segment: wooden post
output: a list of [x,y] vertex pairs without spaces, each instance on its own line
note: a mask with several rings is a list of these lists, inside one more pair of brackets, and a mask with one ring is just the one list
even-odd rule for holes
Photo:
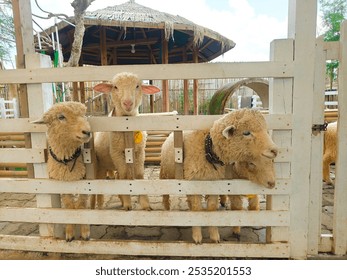
[[185,78],[184,83],[184,92],[183,90],[184,98],[184,113],[185,115],[189,115],[189,80],[186,80]]
[[[189,80],[185,79],[183,83],[183,96],[184,94],[183,103],[183,111],[185,115],[189,115]],[[187,60],[187,53],[185,48],[184,51],[183,56],[183,60],[186,64]]]
[[175,159],[175,179],[182,179],[184,178],[183,169],[183,132],[181,131],[175,131],[174,134],[174,139]]
[[85,104],[85,86],[84,82],[81,82],[79,83],[80,87],[80,102],[84,104]]
[[104,27],[100,27],[100,54],[101,64],[102,66],[107,65],[107,54],[106,37],[106,29]]
[[[162,80],[162,97],[163,103],[162,108],[162,112],[168,112],[170,107],[169,88],[168,80]],[[168,64],[168,42],[165,38],[164,31],[162,31],[162,64]]]
[[[274,79],[270,79],[269,86],[269,106],[270,114],[289,114],[292,110],[292,92],[293,78],[276,78]],[[292,38],[287,40],[276,40],[271,43],[270,54],[270,61],[293,61],[293,42]],[[268,195],[266,199],[266,206],[268,210],[289,210],[289,197],[285,195],[275,195],[277,196]],[[280,227],[268,227],[266,233],[267,242],[282,242],[289,239],[289,233],[288,228]],[[291,146],[292,138],[292,130],[280,130],[278,131],[273,131],[272,136],[275,143],[281,148],[287,148]],[[279,178],[290,178],[291,171],[290,166],[291,166],[290,162],[275,163],[276,177]]]
[[[318,255],[318,246],[321,239],[321,224],[322,202],[322,185],[323,153],[323,146],[324,136],[323,132],[315,131],[312,136],[311,155],[311,169],[310,196],[309,219],[308,250],[308,254],[313,255]],[[316,40],[315,60],[314,93],[313,103],[312,120],[313,124],[324,124],[325,75],[326,61],[326,53],[323,49],[323,38],[321,37]]]
[[344,21],[341,27],[340,48],[339,57],[340,55],[339,68],[339,72],[338,87],[339,95],[338,97],[339,107],[337,143],[337,151],[338,153],[336,165],[336,174],[335,187],[334,202],[333,235],[333,247],[334,253],[342,255],[347,253],[347,191],[346,185],[347,179],[347,172],[344,170],[347,165],[347,109],[347,33],[347,21]]
[[288,34],[290,38],[294,38],[294,65],[293,104],[293,129],[292,133],[293,137],[292,146],[294,156],[292,162],[292,185],[290,205],[290,254],[292,258],[306,258],[308,253],[308,243],[309,203],[310,178],[312,125],[314,69],[316,30],[317,0],[300,1],[296,0],[289,0],[289,13]]
[[[25,55],[35,53],[34,43],[30,1],[20,0],[13,0],[12,4],[14,23],[16,39],[16,46],[17,54],[16,59],[17,69],[21,69],[25,68]],[[20,84],[20,93],[18,97],[19,105],[20,117],[25,118],[29,117],[28,97],[27,88],[26,84]],[[31,141],[30,134],[25,133],[25,145],[26,149],[31,147]],[[33,164],[27,164],[28,177],[31,178],[34,176]]]
[[[196,79],[194,79],[193,84],[193,101],[194,111],[194,115],[198,115],[199,113],[199,109],[198,89],[198,80]],[[193,56],[193,63],[198,63],[198,51],[199,53],[198,47],[194,47]]]

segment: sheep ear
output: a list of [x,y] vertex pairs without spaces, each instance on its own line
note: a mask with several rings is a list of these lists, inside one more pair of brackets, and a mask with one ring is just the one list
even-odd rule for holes
[[227,127],[223,130],[222,135],[227,139],[231,137],[232,136],[233,136],[235,130],[235,126],[229,126]]
[[158,87],[151,85],[141,85],[142,91],[143,93],[148,94],[154,94],[160,92],[160,89]]
[[37,120],[29,122],[31,123],[34,124],[46,124],[46,123],[43,117]]
[[93,88],[93,90],[99,92],[103,93],[107,93],[111,92],[112,88],[112,84],[106,83],[100,83],[96,85]]

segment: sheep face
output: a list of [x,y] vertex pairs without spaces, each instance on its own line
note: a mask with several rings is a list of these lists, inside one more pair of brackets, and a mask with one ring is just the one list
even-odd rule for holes
[[138,114],[139,107],[142,102],[142,93],[153,94],[160,91],[157,87],[150,85],[143,85],[141,80],[135,74],[124,72],[118,74],[112,79],[111,83],[102,83],[95,86],[93,90],[105,93],[111,93],[112,101],[114,107],[116,111],[115,114],[118,116],[134,116]]
[[265,187],[271,189],[275,187],[276,180],[274,164],[273,160],[265,157],[262,157],[250,162],[245,161],[235,162],[234,168],[240,179],[247,179],[255,183]]
[[[86,107],[82,104],[78,102],[64,102],[53,105],[43,116],[42,119],[36,121],[33,123],[39,123],[46,124],[48,128],[48,132],[47,135],[49,144],[55,148],[55,151],[62,151],[62,153],[70,153],[70,151],[75,149],[82,144],[88,142],[91,137],[91,128],[85,116],[86,111]],[[65,155],[59,155],[64,158]]]
[[269,159],[273,159],[277,156],[278,150],[268,133],[265,120],[262,114],[258,111],[247,109],[242,109],[240,110],[234,111],[224,116],[220,119],[216,121],[210,131],[215,153],[225,163],[236,161],[246,161],[251,162],[261,157]]

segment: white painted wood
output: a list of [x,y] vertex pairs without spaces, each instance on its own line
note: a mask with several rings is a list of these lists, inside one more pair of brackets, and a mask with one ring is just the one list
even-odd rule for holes
[[91,67],[65,68],[37,69],[33,70],[28,69],[12,70],[2,71],[0,78],[0,83],[18,83],[19,79],[23,83],[66,82],[93,81],[106,81],[111,80],[114,75],[122,71],[133,72],[143,79],[153,80],[174,79],[200,79],[223,78],[228,78],[232,77],[236,78],[277,77],[289,77],[293,75],[293,63],[281,62],[275,63],[271,62],[239,62],[237,63],[227,63],[169,64],[144,65],[108,66]]
[[30,122],[36,120],[33,118],[34,119],[24,118],[20,118],[18,119],[9,119],[3,120],[5,119],[0,119],[0,122],[1,132],[22,132],[20,133],[27,132],[46,132],[48,128],[44,125],[39,125],[30,123]]
[[24,163],[44,163],[45,161],[44,150],[42,149],[36,149],[16,148],[1,148],[0,151],[0,158],[2,163],[9,163],[13,162]]
[[[340,57],[340,52],[339,47],[340,49],[340,43],[338,42],[324,42],[323,45],[324,51],[326,51],[326,59],[329,60],[338,60]],[[320,37],[319,37],[319,39],[324,39]]]
[[212,185],[210,181],[178,180],[161,180],[159,185],[159,180],[82,180],[71,182],[65,182],[56,180],[42,179],[22,179],[0,178],[0,192],[30,193],[43,194],[97,194],[129,194],[136,195],[145,194],[156,195],[169,194],[176,195],[199,194],[236,194],[257,194],[264,195],[268,194],[279,195],[289,195],[291,186],[290,179],[276,179],[276,188],[270,189],[261,187],[246,180],[214,180]]
[[[27,87],[29,114],[29,119],[39,119],[43,114],[46,111],[53,105],[53,96],[51,84],[28,84]],[[51,60],[49,56],[38,54],[26,54],[25,61],[26,69],[36,70],[41,69],[45,71],[51,68]],[[37,194],[36,199],[37,207],[60,207],[60,195]],[[46,133],[38,132],[36,133],[31,133],[31,143],[32,147],[46,149],[47,147]],[[41,224],[39,229],[41,236],[59,236],[62,232],[62,227],[46,224]],[[45,160],[40,162],[34,163],[34,178],[48,178],[47,167]]]
[[144,254],[148,256],[175,256],[190,257],[194,256],[205,257],[232,257],[265,258],[289,258],[289,244],[285,243],[258,244],[236,243],[225,242],[217,244],[211,244],[205,243],[198,246],[192,243],[180,242],[135,241],[96,240],[84,241],[75,240],[68,243],[64,240],[59,240],[47,238],[31,237],[0,235],[0,248],[11,250],[19,250],[32,251],[70,253],[89,254],[104,254],[127,255],[134,255],[136,256]]
[[[313,132],[311,138],[311,165],[310,188],[309,226],[308,247],[308,254],[313,255],[318,254],[318,248],[320,240],[321,230],[322,195],[322,182],[323,174],[322,176],[323,164],[323,150],[324,132]],[[326,64],[326,53],[323,49],[323,38],[318,38],[316,41],[315,62],[314,89],[313,108],[312,115],[312,124],[324,124],[324,116],[325,84],[325,79],[321,78],[325,76]]]
[[118,225],[133,226],[251,226],[289,226],[289,211],[276,211],[272,210],[252,211],[194,211],[158,211],[136,210],[130,211],[110,209],[110,210],[71,209],[53,208],[22,208],[6,207],[0,211],[0,221],[36,223],[80,224]]
[[[292,114],[292,105],[293,103],[292,98],[293,78],[276,78],[274,79],[270,79],[269,84],[269,110],[270,114]],[[291,38],[284,40],[276,40],[271,43],[270,48],[270,57],[271,61],[289,61],[293,60],[293,48],[294,42]],[[289,228],[269,227],[266,232],[267,242],[279,242],[289,240]],[[292,139],[292,131],[289,129],[285,130],[273,130],[272,135],[273,139],[279,147],[287,147],[287,149],[291,149]],[[288,209],[289,205],[289,196],[281,195],[283,196],[275,196],[267,195],[267,209],[278,210]],[[292,158],[288,158],[287,161],[281,161],[280,163],[276,163],[276,176],[279,178],[289,178],[291,175],[291,162]],[[277,157],[281,157],[280,153]]]
[[337,143],[337,152],[338,152],[336,164],[336,177],[335,182],[334,205],[333,231],[334,237],[333,244],[334,254],[347,254],[347,248],[347,190],[346,186],[347,178],[347,173],[345,169],[347,165],[347,105],[347,30],[347,21],[344,21],[341,26],[340,49],[339,78],[338,82],[339,92],[339,107]]
[[289,0],[290,6],[295,8],[295,16],[290,20],[288,36],[295,39],[294,46],[294,61],[295,67],[294,72],[293,95],[293,129],[292,133],[293,139],[292,145],[294,156],[292,163],[292,191],[290,204],[291,210],[291,230],[290,237],[291,251],[290,255],[294,258],[306,258],[308,247],[308,239],[309,207],[310,169],[311,151],[311,134],[312,122],[313,100],[314,69],[316,31],[317,1],[315,0],[300,1],[296,0]]
[[[173,131],[197,129],[200,130],[208,128],[212,126],[215,120],[221,117],[217,115],[210,115],[190,116],[186,115],[178,116],[160,116],[148,116],[126,117],[90,117],[88,118],[92,131],[119,131],[154,130]],[[47,130],[45,125],[29,123],[36,119],[8,119],[4,120],[0,119],[1,132],[46,132]],[[276,114],[272,115],[264,115],[268,125],[269,129],[291,129],[292,125],[292,115]]]

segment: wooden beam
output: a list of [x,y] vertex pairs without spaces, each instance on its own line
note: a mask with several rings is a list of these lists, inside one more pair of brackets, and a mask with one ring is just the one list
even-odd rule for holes
[[[17,69],[25,69],[25,54],[31,54],[35,52],[34,43],[32,24],[31,17],[31,9],[30,2],[23,0],[13,0],[12,4],[14,23],[16,42],[16,49],[17,51],[16,60]],[[26,85],[20,83],[20,93],[19,97],[20,117],[28,117],[29,115],[27,96],[27,90]]]
[[[193,109],[194,115],[198,115],[199,111],[198,113],[199,108],[198,107],[199,103],[198,96],[198,80],[196,79],[194,79],[193,84]],[[198,55],[199,51],[198,47],[196,47],[194,48],[193,57],[193,63],[198,63]]]
[[[164,79],[166,80],[162,80],[162,98],[163,102],[162,107],[162,112],[168,112],[170,107],[169,89],[168,80]],[[166,40],[164,35],[164,31],[162,31],[162,64],[168,64],[168,41]]]
[[106,29],[104,27],[100,27],[100,53],[101,65],[107,65],[107,51],[106,34]]

